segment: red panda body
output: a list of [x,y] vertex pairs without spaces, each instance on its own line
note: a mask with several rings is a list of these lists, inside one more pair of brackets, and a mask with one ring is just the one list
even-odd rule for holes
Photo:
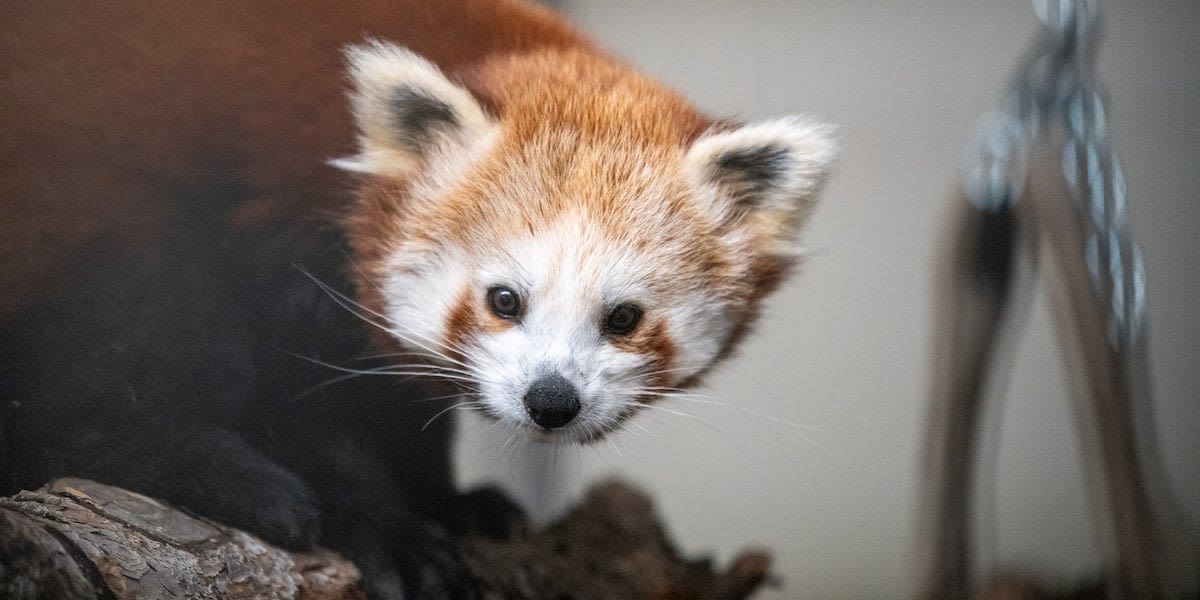
[[[0,276],[0,493],[68,475],[94,478],[155,495],[289,546],[327,544],[360,562],[375,597],[458,595],[462,575],[442,529],[480,526],[480,495],[465,504],[451,486],[444,404],[419,400],[451,395],[534,438],[588,442],[616,429],[643,405],[692,385],[735,346],[754,319],[758,305],[795,263],[794,243],[834,153],[826,128],[796,117],[740,126],[701,115],[684,99],[609,57],[545,9],[502,0],[366,1],[344,4],[213,1],[166,5],[116,0],[108,2],[6,3],[0,9]],[[507,508],[492,501],[482,514]]]
[[0,299],[0,316],[9,314],[65,279],[60,275],[94,244],[154,242],[176,197],[164,197],[161,187],[221,176],[244,182],[248,191],[228,213],[231,228],[292,221],[298,214],[335,215],[350,198],[345,177],[323,163],[354,150],[354,126],[345,101],[347,86],[342,48],[370,37],[397,40],[452,72],[494,55],[539,46],[587,46],[586,42],[547,12],[509,2],[458,0],[436,2],[369,0],[344,8],[318,4],[287,6],[271,2],[197,2],[168,6],[121,0],[110,2],[12,2],[0,7],[1,86],[4,104],[0,116],[0,162],[5,170],[0,189],[8,209],[1,227],[0,279],[7,287]]

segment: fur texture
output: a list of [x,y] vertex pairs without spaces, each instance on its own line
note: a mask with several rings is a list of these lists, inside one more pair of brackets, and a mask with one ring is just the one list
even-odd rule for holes
[[461,572],[447,535],[509,508],[456,495],[448,467],[448,417],[438,417],[450,395],[532,435],[584,442],[612,431],[644,403],[693,384],[746,333],[764,297],[796,262],[795,241],[834,154],[826,127],[795,117],[742,126],[708,119],[675,94],[602,53],[545,10],[504,0],[360,1],[353,6],[224,1],[161,6],[130,0],[70,4],[13,2],[0,5],[0,193],[7,208],[0,230],[0,477],[5,494],[62,475],[89,477],[154,495],[290,547],[327,544],[360,563],[377,598],[458,596]]
[[[363,176],[363,200],[348,229],[363,271],[359,286],[367,310],[400,345],[426,355],[462,386],[475,405],[491,416],[536,435],[580,441],[601,437],[635,413],[642,404],[692,384],[728,350],[752,321],[758,300],[773,288],[796,258],[795,239],[834,155],[828,127],[795,116],[746,126],[715,126],[677,96],[596,52],[553,50],[485,60],[462,77],[469,90],[457,86],[421,58],[389,44],[377,42],[351,49],[360,154],[334,163]],[[527,393],[547,377],[563,381],[579,407],[566,424],[548,427],[534,419]],[[487,308],[488,290],[510,289],[522,302],[519,318],[499,317]],[[634,307],[642,315],[637,329],[619,336],[605,331],[606,316],[619,306]]]

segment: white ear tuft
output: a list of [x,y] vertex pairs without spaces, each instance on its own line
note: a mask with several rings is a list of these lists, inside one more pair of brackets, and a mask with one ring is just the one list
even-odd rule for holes
[[762,240],[771,252],[787,253],[798,230],[806,219],[836,157],[838,150],[832,126],[802,117],[792,116],[708,133],[697,139],[687,153],[686,167],[693,182],[710,193],[704,194],[714,203],[711,207],[717,219]]
[[354,86],[351,96],[352,110],[358,128],[359,154],[330,161],[332,165],[349,171],[381,175],[406,176],[418,169],[432,154],[467,146],[486,135],[494,126],[481,107],[468,91],[450,82],[436,66],[413,52],[386,42],[371,40],[362,45],[348,47],[345,52]]

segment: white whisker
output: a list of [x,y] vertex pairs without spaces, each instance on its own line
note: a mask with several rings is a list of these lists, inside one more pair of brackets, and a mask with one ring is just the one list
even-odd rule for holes
[[475,381],[471,372],[451,369],[434,365],[387,365],[366,369],[357,369],[338,365],[284,350],[284,352],[297,358],[337,371],[354,375],[376,375],[425,377],[457,381]]
[[[301,267],[297,266],[300,271],[307,276],[337,304],[352,314],[367,323],[395,337],[403,342],[416,347],[439,359],[458,366],[467,367],[468,365],[442,351],[456,352],[460,350],[450,347],[442,342],[401,330],[391,318],[367,307],[322,281],[314,275]],[[376,317],[378,321],[370,317]]]
[[424,431],[437,419],[450,411],[471,409],[484,404],[478,401],[463,401],[457,403],[451,404],[435,414],[423,424],[420,430]]

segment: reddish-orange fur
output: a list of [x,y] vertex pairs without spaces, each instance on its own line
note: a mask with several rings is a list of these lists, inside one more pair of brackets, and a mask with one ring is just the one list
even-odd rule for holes
[[[346,214],[349,181],[322,162],[353,152],[353,127],[346,107],[341,48],[370,36],[397,40],[436,63],[513,132],[503,140],[510,157],[552,123],[575,131],[584,143],[598,136],[621,138],[667,172],[678,169],[672,157],[714,123],[677,95],[610,58],[543,10],[514,2],[466,0],[430,2],[370,0],[332,11],[329,5],[226,1],[179,4],[168,11],[149,10],[141,1],[115,0],[102,3],[6,3],[0,10],[0,55],[6,56],[0,78],[5,105],[0,117],[1,196],[10,204],[0,230],[0,318],[36,301],[68,275],[75,256],[112,243],[152,243],[169,208],[140,174],[152,173],[167,186],[214,167],[235,170],[254,195],[227,212],[230,227],[268,226],[283,219],[309,220],[316,227],[330,215]],[[627,160],[608,142],[609,153],[584,157],[593,164],[554,164],[555,153],[538,154],[540,172],[553,176],[571,166],[570,176],[559,183],[568,193],[535,206],[498,207],[485,224],[471,221],[508,164],[484,164],[470,187],[450,196],[439,215],[423,215],[420,231],[405,231],[406,236],[461,236],[528,231],[581,198],[611,235],[628,236],[631,217],[621,195],[606,193],[627,183],[638,162]],[[690,237],[695,272],[677,275],[708,279],[714,292],[743,297],[745,280],[733,277],[711,238],[716,229],[687,202],[689,191],[678,185],[658,201],[672,222],[669,227],[645,229],[639,243],[654,246],[670,235]],[[367,278],[376,277],[389,240],[404,229],[403,182],[369,185],[348,223],[358,265]],[[755,301],[773,289],[788,265],[769,258],[750,281]],[[361,300],[376,308],[381,300],[371,285],[360,285]],[[212,165],[214,148],[231,164]],[[513,55],[498,52],[537,47],[536,52]],[[68,138],[45,134],[56,129],[76,133]]]
[[543,9],[504,0],[359,0],[351,4],[225,0],[172,3],[167,11],[141,0],[0,2],[0,194],[6,210],[0,228],[0,319],[40,299],[68,276],[77,256],[108,245],[154,241],[170,206],[145,180],[148,173],[167,186],[204,170],[231,166],[211,164],[216,148],[254,190],[256,196],[228,213],[231,227],[253,227],[306,214],[316,219],[339,212],[350,196],[345,176],[322,163],[354,150],[354,129],[347,107],[342,48],[371,36],[399,40],[452,73],[497,51],[540,46],[588,47],[588,43]]

